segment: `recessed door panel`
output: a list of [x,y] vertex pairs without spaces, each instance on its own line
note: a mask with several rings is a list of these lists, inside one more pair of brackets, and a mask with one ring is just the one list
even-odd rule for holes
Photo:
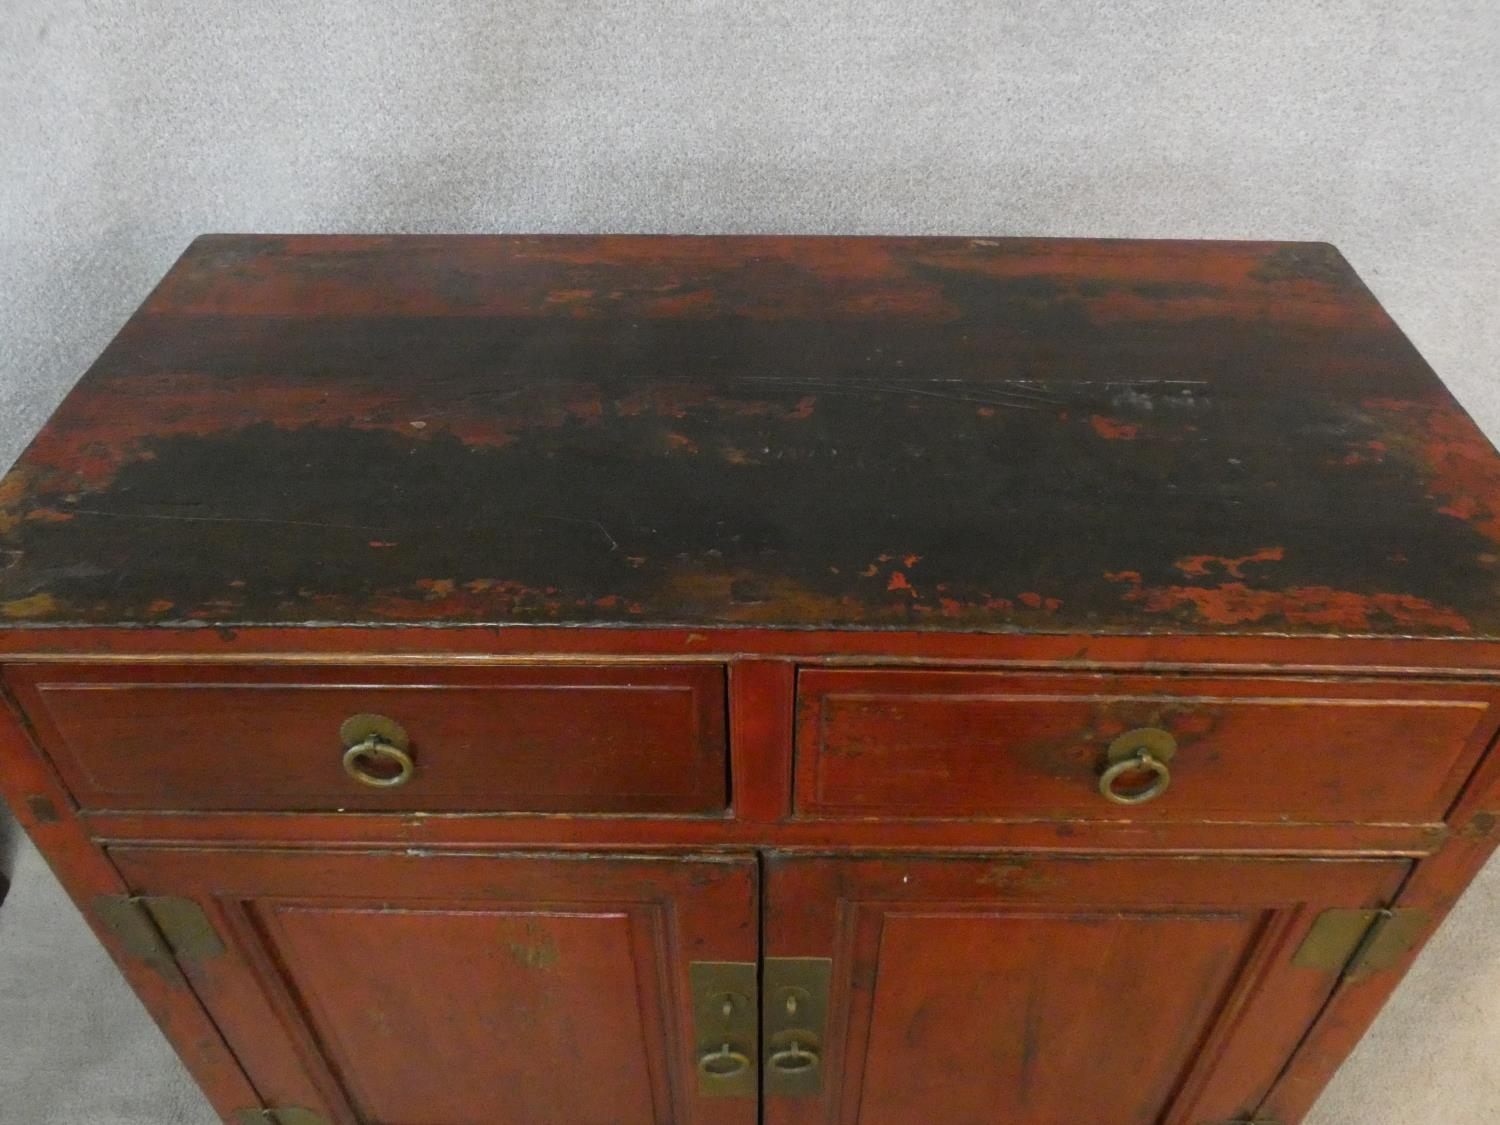
[[[564,1107],[577,1122],[656,1121],[652,1069],[661,1070],[658,1046],[663,1013],[655,1010],[649,960],[662,920],[652,914],[571,910],[391,910],[272,903],[258,913],[330,1065],[369,1120],[415,1125],[546,1120]],[[647,973],[645,996],[637,985],[640,972]],[[433,963],[453,967],[451,972],[431,972]]]
[[856,1119],[869,1125],[917,1121],[930,1106],[942,1104],[946,1120],[1150,1123],[1167,1100],[1213,1012],[1222,1007],[1264,921],[1258,914],[1232,915],[1154,913],[945,913],[892,911],[880,919],[879,952],[868,1029],[866,1059],[908,1060],[907,1065],[868,1067],[862,1077]]
[[[749,1125],[756,1120],[756,1098],[725,1096],[700,1078],[690,964],[701,961],[755,963],[757,950],[755,864],[752,858],[370,854],[124,848],[112,853],[136,892],[192,897],[224,937],[225,952],[182,964],[268,1105],[309,1108],[342,1125],[616,1125],[620,1122]],[[755,1044],[733,1044],[753,1061]]]
[[1249,1118],[1333,986],[1336,974],[1295,966],[1291,956],[1323,908],[1374,905],[1394,892],[1407,865],[1400,861],[1302,861],[1116,857],[848,858],[778,856],[768,866],[765,954],[769,958],[831,958],[828,1026],[801,1041],[820,1055],[820,1079],[811,1093],[780,1097],[768,1072],[767,1125],[905,1125],[916,1120],[959,1125],[1186,1125]]

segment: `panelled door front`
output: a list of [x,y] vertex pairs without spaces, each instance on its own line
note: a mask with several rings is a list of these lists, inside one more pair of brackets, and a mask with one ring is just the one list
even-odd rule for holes
[[[1334,907],[1371,908],[1388,903],[1408,866],[1404,861],[1119,857],[848,858],[776,855],[767,864],[765,929],[766,1125],[1194,1125],[1249,1119],[1336,982],[1338,972],[1301,966],[1294,954],[1322,911]],[[807,1005],[795,981],[815,982],[828,981],[828,1003]]]
[[[630,857],[552,854],[441,854],[125,847],[111,853],[132,889],[147,905],[192,899],[219,935],[206,948],[179,949],[179,961],[277,1120],[368,1125],[752,1125],[756,1120],[754,1031],[719,1048],[724,1055],[701,1069],[692,993],[697,963],[737,963],[753,998],[758,936],[757,866],[753,856]],[[742,1068],[741,1082],[715,1076]]]

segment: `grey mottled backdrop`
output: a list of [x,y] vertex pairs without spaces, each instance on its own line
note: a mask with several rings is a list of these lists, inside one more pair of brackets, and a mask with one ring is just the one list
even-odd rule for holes
[[[191,236],[202,231],[600,231],[965,233],[1324,239],[1337,243],[1491,435],[1500,434],[1500,127],[1500,10],[1493,0],[1192,0],[1035,2],[494,0],[0,0],[0,459],[7,463]],[[31,850],[20,846],[13,897],[0,911],[0,1120],[31,1125],[200,1125],[212,1116]],[[1473,889],[1311,1119],[1318,1125],[1495,1125],[1500,1101],[1500,865]]]

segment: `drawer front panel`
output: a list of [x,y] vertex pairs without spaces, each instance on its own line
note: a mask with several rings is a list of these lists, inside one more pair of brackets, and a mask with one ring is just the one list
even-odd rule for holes
[[[1270,821],[1312,823],[1429,823],[1440,821],[1494,731],[1493,686],[1458,682],[1003,674],[901,670],[806,669],[799,676],[795,793],[799,816],[838,816]],[[1165,733],[1174,751],[1164,792],[1142,804],[1124,805],[1108,801],[1098,788],[1116,738],[1142,729]],[[1116,791],[1128,796],[1150,789],[1154,774],[1134,771],[1118,779]]]
[[[442,810],[610,813],[713,813],[726,804],[725,674],[719,665],[508,666],[502,667],[131,667],[31,665],[10,668],[6,676],[23,710],[81,807],[102,809],[265,810]],[[363,713],[384,716],[406,733],[412,769],[408,780],[383,788],[360,782],[345,767],[344,720]],[[354,764],[378,780],[400,771],[382,769],[394,756],[381,751]]]

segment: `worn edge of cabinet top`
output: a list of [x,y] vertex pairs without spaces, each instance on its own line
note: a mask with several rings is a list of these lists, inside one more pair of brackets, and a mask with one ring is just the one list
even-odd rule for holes
[[553,236],[212,236],[196,240],[66,399],[0,486],[0,625],[590,624],[1037,632],[1500,637],[1500,457],[1334,248],[1325,244],[984,238]]

